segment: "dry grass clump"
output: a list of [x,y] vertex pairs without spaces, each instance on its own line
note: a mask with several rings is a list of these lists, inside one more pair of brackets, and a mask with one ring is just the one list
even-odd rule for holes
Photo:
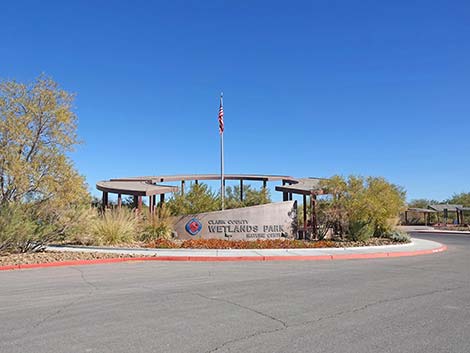
[[145,242],[150,242],[154,241],[158,239],[171,239],[173,230],[171,221],[170,220],[171,215],[169,210],[164,205],[155,209],[155,214],[151,215],[147,213],[143,215],[141,220],[140,239]]
[[133,242],[138,231],[139,222],[138,219],[133,211],[125,208],[120,209],[110,209],[105,211],[102,216],[97,218],[94,222],[91,227],[94,238],[94,242],[101,245],[113,245]]

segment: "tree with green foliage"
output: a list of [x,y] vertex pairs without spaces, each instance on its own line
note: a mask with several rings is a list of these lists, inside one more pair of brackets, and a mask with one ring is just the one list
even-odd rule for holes
[[465,207],[470,207],[470,192],[463,192],[461,193],[452,195],[452,197],[445,201],[445,203],[452,204],[461,205]]
[[425,199],[424,198],[420,199],[414,199],[410,201],[407,205],[408,207],[413,208],[428,208],[429,205],[433,204],[437,204],[440,202],[438,201],[429,199]]
[[[411,224],[425,224],[428,220],[432,223],[437,221],[437,217],[436,214],[432,213],[425,216],[422,212],[408,212],[408,217],[407,222]],[[435,200],[422,198],[420,199],[414,199],[410,201],[407,205],[408,208],[420,208],[427,209],[429,205],[435,204],[439,204],[440,202]],[[429,219],[425,219],[425,217],[428,218]]]
[[218,195],[212,191],[208,185],[200,183],[200,184],[193,183],[185,193],[174,193],[173,195],[167,203],[167,207],[171,214],[175,216],[180,215],[194,214],[219,210],[220,208],[220,199]]
[[246,207],[264,204],[270,203],[271,201],[269,190],[266,188],[262,188],[258,190],[251,187],[251,185],[244,185],[243,190],[243,202],[240,198],[240,186],[236,185],[236,186],[226,186],[225,204],[227,209],[235,208]]
[[73,95],[61,89],[54,81],[42,75],[35,82],[28,84],[11,81],[0,82],[0,204],[15,202],[22,202],[33,203],[37,205],[46,204],[48,208],[55,207],[62,207],[72,204],[88,202],[89,198],[84,178],[78,174],[67,154],[72,151],[74,146],[78,143],[76,132],[77,117],[72,110]]
[[[76,171],[68,155],[78,142],[76,133],[77,118],[72,109],[73,95],[63,90],[51,79],[42,75],[33,82],[25,84],[14,81],[0,81],[0,205],[4,224],[1,236],[5,241],[4,248],[9,247],[10,251],[27,251],[41,249],[44,244],[70,229],[77,210],[89,204],[90,198],[84,178]],[[24,223],[24,230],[16,227],[20,223]]]
[[377,177],[365,177],[350,176],[346,179],[340,176],[335,176],[322,182],[321,185],[331,196],[326,202],[325,212],[329,220],[335,224],[339,224],[342,230],[355,240],[364,240],[372,236],[380,236],[392,230],[397,223],[399,215],[405,208],[405,191],[400,187],[388,182],[383,178]]

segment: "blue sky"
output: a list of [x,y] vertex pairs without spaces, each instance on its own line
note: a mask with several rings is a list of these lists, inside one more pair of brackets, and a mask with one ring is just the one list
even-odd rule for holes
[[115,1],[20,1],[3,2],[0,9],[0,78],[30,81],[43,72],[53,77],[64,89],[76,93],[75,109],[79,119],[79,135],[84,142],[72,156],[78,170],[85,175],[92,191],[97,180],[120,176],[189,173],[217,173],[219,169],[219,142],[217,119],[219,91],[224,90],[226,173],[266,173],[326,177],[336,174],[351,174],[383,176],[407,189],[409,199],[425,197],[443,199],[456,192],[470,191],[470,2],[464,1]]

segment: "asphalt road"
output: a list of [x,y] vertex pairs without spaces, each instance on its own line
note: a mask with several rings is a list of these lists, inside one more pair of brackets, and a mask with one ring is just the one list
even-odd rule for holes
[[448,252],[432,255],[387,259],[306,262],[170,263],[154,262],[113,264],[0,272],[0,352],[43,353],[106,352],[298,352],[470,352],[470,236],[456,235],[420,235],[424,238],[448,244]]

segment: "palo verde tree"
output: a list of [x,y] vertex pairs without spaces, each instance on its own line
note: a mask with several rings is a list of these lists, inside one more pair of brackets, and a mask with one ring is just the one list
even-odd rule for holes
[[68,205],[87,201],[89,197],[83,177],[78,174],[67,154],[72,151],[77,142],[76,130],[77,126],[77,118],[72,109],[73,95],[63,90],[51,79],[41,74],[34,82],[27,84],[14,81],[0,81],[0,205],[11,203],[23,203],[61,207]]
[[383,178],[377,177],[365,177],[350,176],[346,179],[340,176],[335,176],[322,182],[322,188],[331,195],[330,199],[325,204],[324,211],[332,223],[336,224],[340,224],[340,228],[355,240],[364,240],[371,236],[381,236],[391,231],[398,220],[399,214],[405,209],[405,193],[404,189],[396,185],[390,183]]

